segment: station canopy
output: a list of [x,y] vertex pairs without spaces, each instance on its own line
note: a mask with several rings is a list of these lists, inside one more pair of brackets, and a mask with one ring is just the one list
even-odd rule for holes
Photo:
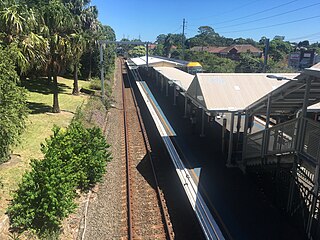
[[171,81],[183,91],[186,92],[189,87],[191,83],[194,78],[194,75],[192,75],[176,68],[168,67],[154,67],[154,70],[158,72],[164,76],[164,77],[170,81]]
[[[310,68],[304,70],[295,80],[289,81],[274,91],[270,93],[271,107],[271,114],[293,114],[302,109],[307,85],[306,83],[308,79],[310,82],[310,90],[308,95],[307,104],[310,110],[318,108],[320,100],[320,63],[315,65]],[[268,94],[257,101],[247,107],[247,110],[252,113],[257,113],[261,114],[266,113],[267,109]],[[279,74],[277,74],[283,76],[285,75]]]
[[[187,92],[188,97],[192,99],[193,103],[204,109],[208,112],[226,112],[243,111],[251,104],[255,102],[267,94],[278,88],[288,81],[280,81],[268,78],[266,73],[198,73],[192,82]],[[282,76],[289,78],[294,78],[299,74],[283,74]]]
[[[155,56],[148,56],[148,62],[149,66],[163,66],[172,67],[181,66],[185,66],[185,63],[181,61],[176,61],[173,59]],[[141,57],[131,58],[131,60],[135,65],[140,67],[148,65],[147,64],[147,56],[143,56]]]

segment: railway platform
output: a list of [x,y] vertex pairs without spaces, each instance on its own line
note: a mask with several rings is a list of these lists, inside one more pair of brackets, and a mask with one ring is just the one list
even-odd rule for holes
[[156,103],[152,104],[167,118],[166,122],[175,134],[170,137],[174,143],[181,158],[198,187],[199,191],[211,212],[225,233],[226,239],[304,239],[304,234],[299,231],[282,212],[273,206],[267,199],[262,189],[260,189],[253,183],[249,177],[245,175],[237,168],[227,168],[221,150],[221,145],[219,138],[221,135],[221,128],[218,123],[213,123],[213,128],[208,131],[205,137],[201,137],[193,132],[189,118],[183,118],[183,109],[178,106],[173,106],[171,101],[159,92],[157,87],[148,81],[148,86]]

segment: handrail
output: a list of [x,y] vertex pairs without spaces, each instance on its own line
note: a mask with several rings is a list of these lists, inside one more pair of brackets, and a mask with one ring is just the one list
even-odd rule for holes
[[[307,156],[310,161],[317,164],[320,160],[320,124],[312,119],[307,118],[299,117],[283,123],[278,124],[272,127],[246,136],[246,156],[244,156],[245,159],[268,156],[268,155],[281,154],[293,152]],[[262,141],[264,134],[267,134],[267,138],[266,141]],[[266,152],[261,150],[267,147]],[[299,133],[302,133],[302,136],[298,136]],[[261,136],[260,139],[256,137]],[[258,153],[261,152],[261,155]]]

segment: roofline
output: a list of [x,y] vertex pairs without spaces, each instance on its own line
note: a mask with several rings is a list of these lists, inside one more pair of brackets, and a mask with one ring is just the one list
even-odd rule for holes
[[245,111],[247,111],[250,109],[252,109],[262,103],[267,101],[269,96],[273,96],[279,94],[289,88],[293,85],[294,85],[296,84],[294,83],[298,81],[302,83],[302,80],[305,84],[306,78],[307,77],[301,74],[297,76],[297,81],[287,81],[286,83],[281,86],[280,86],[274,90],[270,92],[258,100],[251,104],[245,108]]

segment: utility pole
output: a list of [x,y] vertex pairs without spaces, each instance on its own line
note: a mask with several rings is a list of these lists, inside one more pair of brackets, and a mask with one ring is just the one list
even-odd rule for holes
[[184,61],[185,49],[185,26],[186,22],[184,17],[183,19],[183,23],[182,34],[182,58]]
[[265,40],[265,46],[264,57],[264,61],[263,72],[266,73],[267,67],[268,56],[269,48],[269,40],[267,37]]

